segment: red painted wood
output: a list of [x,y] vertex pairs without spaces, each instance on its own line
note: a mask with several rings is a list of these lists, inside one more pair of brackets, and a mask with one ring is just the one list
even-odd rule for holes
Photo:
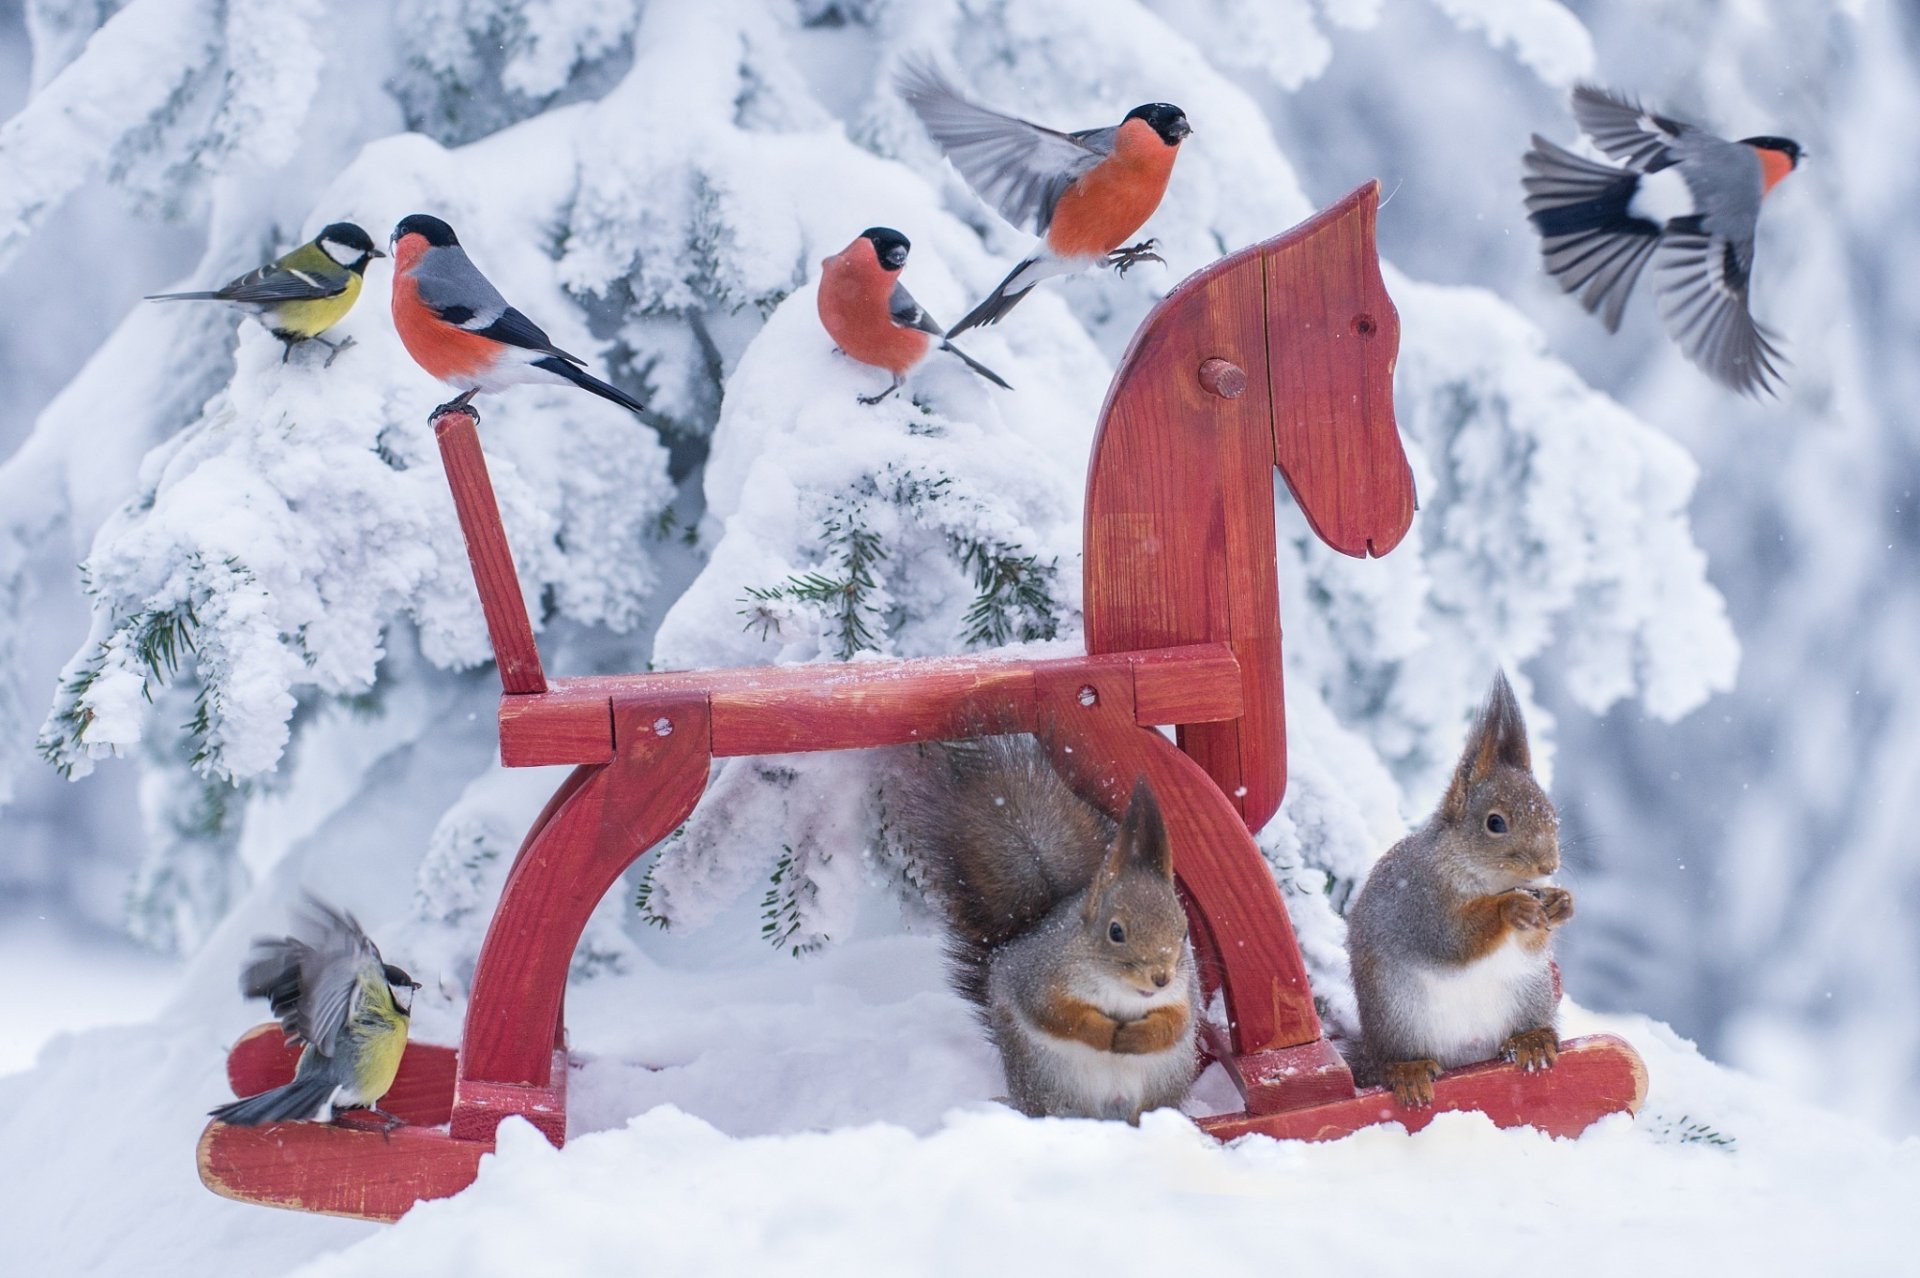
[[1312,529],[1330,546],[1352,556],[1383,555],[1397,545],[1409,527],[1416,507],[1412,476],[1399,440],[1392,403],[1392,377],[1398,350],[1400,321],[1380,275],[1374,237],[1379,185],[1372,182],[1288,234],[1264,257],[1268,301],[1267,328],[1276,462]]
[[437,1128],[403,1126],[384,1134],[381,1129],[321,1123],[279,1123],[256,1127],[237,1127],[214,1121],[205,1128],[196,1153],[202,1183],[218,1194],[241,1201],[333,1215],[385,1221],[396,1220],[419,1200],[448,1197],[473,1182],[480,1158],[492,1150],[492,1143],[456,1140]]
[[[1179,285],[1148,317],[1123,358],[1107,400],[1090,470],[1085,527],[1086,614],[1089,651],[1101,653],[1209,641],[1228,641],[1242,665],[1247,711],[1237,722],[1182,723],[1178,739],[1234,801],[1250,828],[1260,828],[1277,808],[1285,788],[1284,710],[1272,514],[1273,467],[1280,466],[1318,533],[1348,553],[1385,552],[1404,535],[1413,511],[1411,478],[1391,416],[1391,376],[1398,336],[1397,317],[1380,281],[1372,243],[1378,185],[1371,183],[1290,232],[1224,259]],[[1226,367],[1244,371],[1249,387],[1233,396],[1239,382]]]
[[1123,813],[1136,778],[1146,776],[1169,826],[1178,885],[1199,914],[1194,939],[1223,985],[1233,1049],[1242,1054],[1313,1043],[1322,1037],[1306,974],[1276,883],[1237,812],[1197,764],[1154,729],[1136,726],[1125,680],[1111,676],[1094,679],[1095,704],[1086,705],[1079,679],[1041,679],[1039,687],[1039,727],[1056,766],[1082,796],[1116,817]]
[[[435,1126],[446,1123],[451,1112],[457,1052],[454,1048],[409,1040],[392,1087],[380,1107],[414,1125]],[[300,1049],[287,1046],[278,1023],[266,1023],[249,1030],[232,1048],[227,1063],[228,1079],[236,1097],[247,1097],[282,1085],[292,1079]]]
[[491,1142],[500,1123],[511,1116],[524,1117],[556,1146],[564,1145],[567,1133],[567,1083],[570,1065],[564,1048],[553,1051],[547,1084],[504,1083],[466,1077],[456,1078],[451,1104],[449,1134],[462,1140]]
[[554,1086],[553,1056],[568,968],[587,918],[621,872],[684,821],[705,788],[711,759],[706,699],[694,693],[650,702],[621,697],[614,703],[616,757],[583,777],[525,847],[512,868],[478,960],[464,1029],[452,1131],[470,1139],[489,1133],[499,1119],[493,1090],[477,1089],[473,1109],[462,1107],[467,1083]]
[[1221,1059],[1242,1095],[1247,1113],[1255,1115],[1349,1099],[1357,1093],[1351,1071],[1333,1044],[1323,1037],[1310,1043],[1271,1051],[1231,1054]]
[[460,521],[505,693],[536,693],[545,691],[547,685],[482,450],[479,444],[475,419],[468,413],[458,411],[442,413],[432,421]]
[[1448,1072],[1435,1082],[1435,1105],[1417,1110],[1401,1107],[1386,1088],[1369,1088],[1348,1099],[1261,1114],[1241,1113],[1199,1119],[1201,1128],[1222,1141],[1254,1133],[1285,1139],[1316,1140],[1336,1139],[1373,1124],[1394,1122],[1416,1132],[1431,1122],[1435,1114],[1462,1110],[1484,1112],[1499,1127],[1531,1126],[1558,1137],[1575,1137],[1597,1120],[1613,1113],[1637,1113],[1645,1098],[1647,1081],[1644,1065],[1630,1044],[1607,1034],[1566,1041],[1554,1069],[1529,1074],[1505,1062],[1489,1062]]
[[[1035,676],[1050,673],[1070,678],[1082,672],[1130,668],[1141,723],[1197,722],[1238,716],[1244,708],[1237,662],[1224,644],[1111,655],[1020,662],[993,658],[937,658],[556,679],[544,696],[503,696],[500,715],[502,762],[510,766],[603,762],[612,756],[609,704],[614,695],[651,699],[704,693],[710,697],[714,755],[720,757],[862,748],[959,737],[991,720],[1010,730],[1030,730]],[[989,720],[987,707],[1014,718]]]

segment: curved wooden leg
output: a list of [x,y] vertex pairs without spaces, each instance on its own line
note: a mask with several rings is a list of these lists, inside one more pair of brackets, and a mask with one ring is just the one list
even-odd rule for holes
[[565,1134],[564,1075],[555,1077],[555,1052],[568,969],[589,916],[623,870],[686,820],[705,788],[711,760],[709,716],[705,693],[613,699],[614,759],[570,777],[557,808],[551,804],[511,870],[476,966],[462,1043],[450,1130],[460,1140],[487,1140],[503,1117],[521,1113],[558,1143]]

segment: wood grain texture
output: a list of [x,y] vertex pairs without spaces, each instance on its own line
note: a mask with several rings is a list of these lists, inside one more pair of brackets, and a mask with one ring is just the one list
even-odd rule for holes
[[1179,285],[1148,317],[1123,358],[1103,412],[1088,482],[1085,533],[1085,593],[1089,651],[1100,653],[1209,641],[1228,642],[1240,661],[1247,708],[1235,722],[1180,721],[1179,743],[1212,776],[1255,830],[1276,812],[1286,787],[1284,713],[1272,502],[1274,467],[1279,466],[1317,533],[1348,554],[1383,553],[1402,538],[1413,514],[1412,477],[1393,424],[1391,378],[1398,337],[1398,318],[1379,278],[1373,238],[1379,187],[1371,183],[1284,235],[1225,258]]
[[1334,1045],[1323,1037],[1309,1043],[1277,1050],[1230,1054],[1220,1059],[1242,1096],[1246,1112],[1255,1115],[1349,1099],[1356,1094],[1352,1073]]
[[472,415],[459,411],[439,414],[432,421],[465,541],[505,693],[536,693],[545,691],[547,686],[524,600]]
[[318,1123],[282,1123],[240,1128],[213,1120],[204,1130],[197,1148],[197,1167],[203,1183],[214,1192],[240,1201],[325,1214],[380,1221],[395,1221],[419,1200],[450,1197],[473,1181],[481,1158],[492,1150],[492,1142],[458,1141],[439,1129],[404,1126],[384,1134],[381,1129]]
[[[703,694],[685,693],[676,698],[615,698],[612,712],[616,739],[614,759],[570,780],[571,791],[524,846],[509,874],[477,963],[464,1030],[452,1123],[455,1133],[476,1139],[500,1120],[494,1089],[461,1090],[471,1083],[555,1087],[553,1064],[568,967],[587,919],[621,871],[684,821],[705,789],[711,760],[707,704]],[[460,1104],[468,1094],[476,1099],[472,1110]]]
[[[392,1087],[380,1103],[382,1108],[413,1125],[435,1126],[447,1123],[452,1105],[457,1053],[454,1048],[409,1040]],[[249,1030],[230,1051],[227,1064],[228,1079],[236,1097],[252,1096],[291,1081],[301,1048],[286,1045],[279,1023],[266,1023]]]
[[1198,722],[1239,716],[1244,706],[1238,662],[1224,643],[1104,656],[1036,660],[954,657],[555,679],[545,695],[503,696],[500,710],[501,760],[508,766],[603,763],[612,756],[611,701],[616,695],[642,700],[704,694],[709,698],[714,756],[727,757],[863,748],[960,737],[989,721],[1020,730],[1031,730],[1036,676],[1078,678],[1100,671],[1123,671],[1134,687],[1137,723]]
[[1282,900],[1271,873],[1235,809],[1199,765],[1157,731],[1136,725],[1124,678],[1095,677],[1096,701],[1088,706],[1080,679],[1040,680],[1038,728],[1056,767],[1080,795],[1117,818],[1123,814],[1136,779],[1147,778],[1167,822],[1178,885],[1195,912],[1194,939],[1204,971],[1217,977],[1223,987],[1233,1051],[1244,1054],[1313,1043],[1322,1037],[1308,981]]
[[1435,1081],[1435,1104],[1421,1109],[1406,1109],[1384,1088],[1367,1088],[1349,1099],[1284,1109],[1264,1114],[1241,1113],[1198,1119],[1201,1128],[1222,1141],[1256,1133],[1283,1139],[1332,1140],[1374,1124],[1399,1123],[1411,1132],[1424,1128],[1436,1114],[1457,1111],[1482,1111],[1500,1127],[1530,1126],[1558,1137],[1574,1137],[1610,1113],[1637,1113],[1646,1096],[1647,1078],[1643,1062],[1629,1044],[1608,1034],[1571,1039],[1563,1045],[1555,1068],[1530,1074],[1504,1062],[1490,1062],[1447,1072]]

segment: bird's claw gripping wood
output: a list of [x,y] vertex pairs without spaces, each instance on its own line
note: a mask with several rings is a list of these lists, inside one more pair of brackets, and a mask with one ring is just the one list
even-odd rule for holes
[[460,413],[469,417],[476,426],[481,422],[481,416],[471,402],[477,391],[469,390],[458,396],[453,400],[439,405],[430,413],[430,422],[447,414]]
[[[1285,787],[1285,728],[1274,523],[1276,467],[1316,535],[1354,557],[1387,554],[1408,531],[1415,509],[1412,477],[1394,425],[1391,389],[1399,320],[1378,271],[1373,232],[1380,189],[1372,182],[1290,232],[1232,255],[1176,287],[1144,322],[1117,369],[1094,441],[1085,508],[1086,655],[1040,659],[990,656],[548,679],[545,675],[464,396],[434,420],[502,679],[500,754],[506,766],[576,765],[529,833],[510,871],[476,968],[459,1049],[411,1042],[384,1105],[409,1121],[378,1140],[370,1128],[297,1123],[245,1129],[212,1123],[201,1140],[201,1176],[217,1192],[255,1202],[382,1219],[470,1184],[501,1120],[522,1115],[557,1144],[565,1139],[567,1061],[562,1013],[567,970],[586,919],[622,872],[688,818],[705,788],[713,758],[873,747],[1044,727],[1054,766],[1086,800],[1117,816],[1143,775],[1164,809],[1196,954],[1228,1014],[1215,1054],[1243,1094],[1245,1110],[1199,1120],[1208,1133],[1328,1139],[1383,1121],[1419,1127],[1436,1111],[1477,1108],[1498,1122],[1573,1136],[1603,1115],[1639,1107],[1646,1077],[1628,1045],[1605,1036],[1568,1042],[1553,1072],[1528,1074],[1501,1063],[1452,1071],[1432,1082],[1432,1108],[1405,1110],[1382,1088],[1361,1092],[1322,1028],[1281,895],[1251,835],[1275,813]],[[294,1061],[270,1026],[235,1048],[229,1074],[250,1090],[290,1076]]]

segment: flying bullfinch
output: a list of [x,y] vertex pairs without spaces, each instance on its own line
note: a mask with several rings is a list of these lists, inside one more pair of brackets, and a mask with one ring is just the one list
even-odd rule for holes
[[476,393],[492,393],[522,383],[561,383],[579,386],[640,415],[646,408],[630,395],[584,371],[582,359],[558,348],[541,328],[509,304],[473,264],[447,223],[431,215],[413,214],[399,221],[390,240],[395,264],[391,308],[396,329],[411,356],[429,374],[463,392],[434,413],[457,409],[474,414],[469,402]]
[[1181,141],[1192,131],[1181,109],[1166,103],[1149,103],[1131,110],[1119,125],[1064,133],[982,107],[966,99],[932,67],[909,62],[898,79],[899,91],[971,187],[1013,224],[1030,228],[1043,239],[989,296],[951,329],[948,336],[1000,319],[1041,280],[1105,263],[1122,272],[1141,261],[1160,261],[1152,240],[1121,247],[1153,214],[1163,197]]
[[879,226],[864,231],[841,252],[823,260],[817,303],[822,324],[841,350],[856,361],[891,372],[892,383],[878,395],[857,397],[862,404],[874,404],[900,388],[907,373],[936,347],[952,353],[983,378],[1011,390],[1002,378],[944,340],[944,330],[924,312],[898,278],[910,251],[910,242],[899,231]]
[[1566,293],[1580,292],[1580,303],[1615,332],[1633,285],[1648,260],[1656,260],[1656,291],[1664,324],[1687,358],[1718,381],[1743,394],[1778,393],[1780,352],[1748,309],[1758,214],[1764,197],[1804,156],[1797,142],[1765,135],[1730,142],[1593,86],[1583,84],[1572,92],[1572,109],[1582,129],[1603,152],[1625,164],[1621,169],[1578,156],[1536,135],[1525,158],[1526,209],[1541,238],[1545,267]]
[[216,290],[151,295],[145,300],[216,300],[234,304],[254,313],[273,335],[284,343],[283,363],[298,342],[317,339],[330,350],[326,366],[354,340],[350,337],[335,344],[319,337],[351,311],[361,291],[364,272],[370,259],[384,257],[365,230],[353,223],[340,222],[327,225],[314,239]]

